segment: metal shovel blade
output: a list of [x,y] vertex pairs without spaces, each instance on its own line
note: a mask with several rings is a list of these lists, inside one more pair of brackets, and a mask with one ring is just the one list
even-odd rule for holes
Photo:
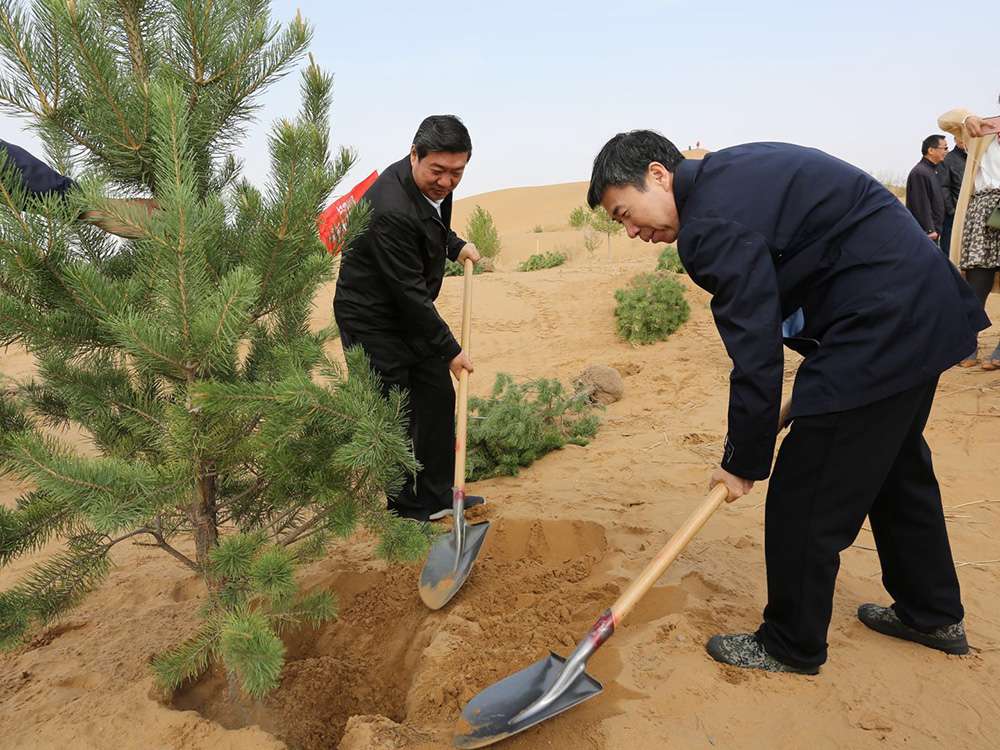
[[465,582],[478,556],[490,526],[489,520],[466,525],[462,522],[464,535],[460,538],[455,529],[441,536],[431,548],[420,575],[419,588],[420,597],[427,607],[433,610],[439,609],[451,600]]
[[601,693],[604,687],[583,670],[542,711],[537,711],[524,718],[520,715],[552,687],[560,673],[566,660],[551,651],[550,656],[486,688],[468,703],[462,712],[453,740],[456,748],[477,748],[489,745],[533,726]]

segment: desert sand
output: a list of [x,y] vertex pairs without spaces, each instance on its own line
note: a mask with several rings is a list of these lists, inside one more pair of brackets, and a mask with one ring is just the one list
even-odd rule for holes
[[[341,617],[321,629],[291,635],[280,690],[249,712],[226,700],[225,679],[216,671],[168,696],[156,693],[147,660],[195,629],[201,583],[165,554],[142,547],[121,548],[108,581],[73,612],[0,662],[0,746],[14,748],[310,748],[430,750],[447,747],[462,706],[480,690],[554,651],[565,656],[703,498],[724,439],[729,362],[712,322],[708,296],[684,277],[693,314],[668,341],[637,349],[615,338],[613,293],[637,273],[653,269],[659,249],[619,236],[590,256],[566,221],[570,209],[584,202],[585,183],[501,191],[457,201],[454,224],[459,231],[476,203],[491,211],[505,241],[497,272],[474,277],[472,393],[486,395],[498,370],[524,378],[555,377],[566,383],[592,362],[613,366],[624,376],[625,397],[602,412],[602,428],[590,445],[556,451],[515,476],[469,485],[489,503],[474,516],[493,521],[484,551],[464,588],[442,611],[428,611],[417,596],[418,567],[393,567],[373,558],[371,539],[346,541],[304,571],[306,588],[331,587],[341,597]],[[873,633],[855,619],[862,602],[887,602],[870,533],[866,529],[844,554],[829,634],[830,658],[816,677],[753,673],[719,665],[706,656],[703,643],[714,633],[754,630],[764,603],[763,518],[766,481],[739,502],[721,508],[587,667],[604,685],[604,693],[495,747],[513,750],[610,750],[644,748],[995,748],[1000,734],[1000,502],[1000,374],[954,368],[943,375],[927,432],[943,493],[967,614],[971,654],[952,657]],[[564,249],[571,259],[561,267],[527,274],[512,269],[530,253]],[[460,317],[461,279],[448,278],[438,308],[457,330]],[[30,373],[31,357],[12,349],[0,354],[0,373],[14,380]],[[331,287],[316,302],[316,324],[331,321]],[[0,587],[17,580],[29,560],[0,572]],[[21,489],[0,479],[0,501],[12,505]],[[87,435],[63,433],[62,438],[87,447]],[[980,340],[992,348],[1000,329],[994,326]],[[992,319],[1000,319],[1000,299],[988,304]],[[789,355],[785,376],[790,386],[796,361]]]

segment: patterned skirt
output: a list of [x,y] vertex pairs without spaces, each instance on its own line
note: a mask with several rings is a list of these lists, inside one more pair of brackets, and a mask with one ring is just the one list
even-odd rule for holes
[[1000,189],[990,189],[978,192],[973,195],[965,218],[960,261],[959,265],[962,269],[971,268],[1000,268],[1000,231],[986,226],[986,220],[1000,199]]

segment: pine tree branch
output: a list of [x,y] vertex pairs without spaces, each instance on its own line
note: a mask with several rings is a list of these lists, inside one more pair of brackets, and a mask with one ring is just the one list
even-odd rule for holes
[[75,4],[70,0],[69,4],[70,16],[70,23],[78,49],[84,62],[89,66],[90,71],[104,96],[105,100],[118,120],[128,143],[122,142],[109,133],[103,133],[114,143],[124,149],[133,151],[142,162],[139,153],[143,145],[137,143],[107,83],[104,79],[99,68],[93,60],[80,31],[79,22],[79,16],[76,11]]
[[156,544],[149,544],[137,543],[138,546],[145,546],[158,548],[162,549],[172,556],[180,562],[199,574],[203,572],[201,567],[194,561],[189,558],[167,542],[164,536],[158,531],[154,529],[145,528],[136,531],[135,534],[144,533],[152,537],[156,540]]
[[144,531],[139,529],[111,540],[77,557],[70,559],[63,565],[55,569],[45,578],[35,581],[28,591],[37,596],[78,567],[82,561],[103,557],[112,548],[119,543],[135,536]]
[[277,542],[279,546],[286,547],[290,545],[300,538],[305,533],[311,529],[328,516],[333,509],[329,508],[324,511],[315,515],[309,520],[302,524],[285,537]]
[[258,313],[252,315],[252,321],[254,322],[280,309],[289,303],[299,298],[313,288],[323,274],[328,270],[323,267],[319,267],[315,273],[311,275],[304,285],[296,292],[284,299],[271,305]]
[[33,88],[38,96],[43,114],[47,115],[52,111],[52,107],[49,102],[37,79],[33,68],[24,49],[21,44],[17,34],[11,25],[9,17],[6,13],[0,12],[0,22],[14,48],[15,53],[22,65],[31,82]]
[[217,509],[223,509],[244,499],[262,490],[265,484],[264,480],[258,477],[251,487],[231,497],[229,497],[217,503]]
[[192,370],[198,370],[203,362],[209,355],[222,333],[223,328],[227,320],[235,302],[239,297],[244,287],[235,288],[227,300],[222,310],[219,315],[219,319],[215,330],[212,337],[201,355],[192,366]]

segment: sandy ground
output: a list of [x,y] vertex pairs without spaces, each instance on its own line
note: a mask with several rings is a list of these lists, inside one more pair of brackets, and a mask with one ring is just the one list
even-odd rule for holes
[[[463,705],[483,688],[545,656],[550,649],[565,656],[702,499],[723,440],[729,363],[711,320],[707,295],[688,283],[692,317],[669,341],[637,349],[614,338],[613,292],[655,264],[657,249],[618,237],[591,258],[565,218],[584,198],[581,184],[498,192],[458,202],[455,224],[460,231],[475,202],[491,210],[506,243],[497,272],[475,279],[472,392],[486,394],[498,370],[521,376],[570,378],[594,362],[614,366],[625,376],[625,398],[604,411],[602,429],[592,444],[552,453],[517,476],[469,486],[489,499],[482,516],[493,521],[483,554],[460,594],[440,612],[429,612],[417,597],[418,568],[392,568],[372,558],[370,540],[360,538],[339,546],[303,572],[306,587],[332,587],[341,596],[341,618],[321,629],[292,636],[280,690],[249,713],[225,700],[222,677],[214,673],[171,696],[157,696],[146,662],[195,628],[200,583],[164,554],[138,547],[122,549],[108,581],[65,619],[42,632],[21,652],[0,657],[0,746],[21,748],[311,748],[428,750],[446,747]],[[603,694],[498,746],[512,749],[585,750],[651,748],[995,748],[1000,727],[1000,500],[991,493],[1000,481],[1000,373],[953,369],[943,376],[927,433],[943,492],[973,651],[957,658],[874,634],[853,616],[862,601],[886,602],[871,535],[866,529],[844,554],[830,630],[830,659],[816,678],[750,673],[715,664],[703,651],[709,635],[754,630],[766,595],[762,543],[765,482],[744,500],[721,509],[591,661],[587,670],[605,685]],[[572,258],[563,267],[527,274],[512,271],[536,246],[541,252],[562,246]],[[456,328],[460,313],[460,279],[446,279],[439,307]],[[30,372],[31,358],[12,350],[0,355],[0,372],[15,378]],[[0,574],[0,586],[14,582],[30,561],[20,561]],[[332,289],[317,304],[317,323],[330,320]],[[20,489],[0,479],[0,500],[12,504]],[[992,347],[999,332],[996,326],[980,340]],[[85,447],[87,437],[70,433],[63,437]],[[1000,317],[1000,299],[988,306],[993,319]]]

